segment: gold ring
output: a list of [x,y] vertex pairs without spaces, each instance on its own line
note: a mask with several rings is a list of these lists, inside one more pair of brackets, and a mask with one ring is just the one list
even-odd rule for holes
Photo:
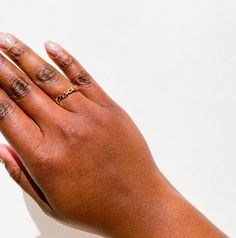
[[78,91],[79,90],[78,86],[74,85],[72,85],[68,90],[64,91],[65,92],[61,95],[57,96],[56,101],[57,104],[59,105],[61,101],[62,100],[69,96],[71,94]]

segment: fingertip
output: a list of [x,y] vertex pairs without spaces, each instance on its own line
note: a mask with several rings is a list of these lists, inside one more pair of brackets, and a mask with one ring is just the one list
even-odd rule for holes
[[1,159],[4,164],[5,162],[5,164],[14,162],[19,163],[19,158],[15,151],[14,150],[10,145],[4,144],[0,144],[0,159]]
[[[0,164],[1,164],[5,165],[4,156],[3,157],[1,151],[4,150],[4,146],[6,146],[4,144],[0,143]],[[3,151],[3,153],[4,153],[4,152]]]
[[55,44],[56,43],[51,40],[46,40],[44,43],[44,45],[46,49],[50,47],[51,44]]
[[7,154],[8,152],[9,154],[7,147],[7,145],[6,144],[2,144],[1,142],[0,147],[0,156],[3,155]]
[[10,161],[14,160],[13,156],[12,155],[7,148],[7,145],[3,144],[0,144],[0,162],[3,164],[9,163]]
[[12,34],[3,32],[0,32],[0,48],[3,50],[7,50],[13,46],[16,42],[15,38]]
[[5,164],[4,159],[3,161],[0,157],[0,164],[4,164],[3,165]]
[[50,40],[48,40],[44,42],[44,45],[48,54],[53,57],[54,57],[54,58],[58,56],[61,51],[61,47],[57,43]]

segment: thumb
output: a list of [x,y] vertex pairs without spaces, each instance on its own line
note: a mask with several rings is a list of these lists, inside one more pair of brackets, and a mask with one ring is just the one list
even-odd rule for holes
[[10,145],[0,144],[0,160],[5,164],[5,168],[6,168],[9,174],[18,185],[35,200],[45,213],[49,215],[52,215],[52,210],[45,196],[41,190],[30,175],[29,174],[26,169],[21,162],[20,158],[19,157],[15,151]]
[[10,176],[20,185],[22,184],[20,183],[25,181],[20,181],[25,178],[22,178],[24,167],[20,160],[20,159],[17,154],[11,146],[3,144],[0,144],[0,155],[1,163],[2,161],[5,165],[5,169],[6,168]]

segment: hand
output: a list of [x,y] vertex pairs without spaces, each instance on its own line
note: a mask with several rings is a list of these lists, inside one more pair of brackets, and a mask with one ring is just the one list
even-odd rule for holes
[[[0,129],[11,145],[1,145],[0,150],[0,156],[5,163],[7,170],[14,179],[39,205],[49,216],[75,227],[107,236],[118,237],[191,237],[178,234],[173,223],[179,220],[180,227],[187,226],[194,221],[204,221],[199,232],[194,225],[190,225],[193,233],[192,237],[226,237],[219,231],[189,204],[178,193],[158,170],[146,143],[140,132],[125,111],[112,100],[99,86],[84,68],[58,44],[51,42],[45,44],[48,55],[60,68],[66,76],[64,76],[41,58],[32,50],[13,35],[1,33],[0,38],[0,45],[5,54],[12,59],[21,70],[8,61],[4,56],[0,55],[0,84],[2,89],[0,93]],[[70,94],[58,104],[54,101],[68,89],[76,84],[78,91]],[[183,211],[174,216],[168,214],[181,209]],[[181,232],[189,235],[191,231],[180,228]],[[185,213],[190,217],[188,221],[184,220]],[[169,228],[165,229],[166,221]]]

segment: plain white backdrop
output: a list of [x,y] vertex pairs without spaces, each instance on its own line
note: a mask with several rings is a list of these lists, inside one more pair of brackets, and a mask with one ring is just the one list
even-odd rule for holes
[[[0,0],[0,31],[13,33],[24,41],[47,60],[43,45],[44,41],[50,39],[60,43],[80,60],[80,61],[110,95],[129,113],[143,133],[161,170],[183,195],[219,227],[231,237],[236,237],[236,149],[236,66],[236,3],[232,0],[144,0],[122,0],[118,1],[104,0],[42,0],[38,1],[26,0]],[[67,228],[46,217],[32,200],[10,179],[3,166],[0,166],[0,238],[55,238],[93,238],[97,236]],[[1,134],[0,142],[5,144],[5,140]]]

